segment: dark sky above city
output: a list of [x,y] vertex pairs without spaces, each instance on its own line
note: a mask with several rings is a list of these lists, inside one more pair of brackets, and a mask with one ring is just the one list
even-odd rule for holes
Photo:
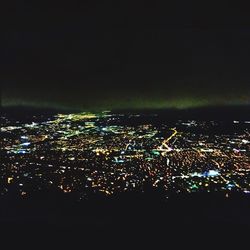
[[43,1],[7,1],[4,21],[3,38],[1,42],[2,54],[0,59],[2,71],[1,77],[2,101],[3,105],[23,105],[85,109],[142,108],[166,108],[170,107],[185,108],[200,106],[249,104],[250,98],[250,22],[248,7],[227,3],[212,4],[207,1],[181,1],[81,1],[53,2],[47,3]]

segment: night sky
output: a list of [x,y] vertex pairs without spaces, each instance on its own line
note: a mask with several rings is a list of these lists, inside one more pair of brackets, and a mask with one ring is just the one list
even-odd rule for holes
[[2,71],[0,78],[3,105],[26,105],[47,107],[89,109],[146,108],[166,108],[170,107],[185,108],[203,106],[250,104],[250,26],[249,9],[244,6],[239,6],[222,3],[214,5],[205,4],[204,1],[195,2],[182,0],[166,5],[167,1],[103,1],[99,2],[89,1],[46,3],[42,1],[7,1],[1,43],[2,55],[0,59]]

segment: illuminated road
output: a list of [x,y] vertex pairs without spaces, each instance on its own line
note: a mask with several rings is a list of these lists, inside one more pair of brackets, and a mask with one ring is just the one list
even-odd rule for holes
[[171,128],[172,132],[173,131],[172,135],[171,135],[166,139],[163,141],[161,145],[158,149],[158,150],[163,151],[165,151],[161,154],[164,155],[164,152],[167,152],[172,151],[172,148],[167,145],[167,144],[172,138],[176,136],[178,132],[177,131],[175,128]]
[[173,132],[173,134],[168,138],[163,141],[163,144],[165,144],[169,142],[175,135],[176,137],[177,132],[178,133],[176,129],[175,128],[171,128],[171,129]]

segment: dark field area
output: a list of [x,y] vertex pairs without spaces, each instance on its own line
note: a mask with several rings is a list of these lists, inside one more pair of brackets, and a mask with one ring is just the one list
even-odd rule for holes
[[166,249],[170,247],[198,247],[205,244],[210,247],[219,246],[237,246],[247,242],[250,225],[250,218],[249,214],[250,202],[249,197],[235,194],[229,198],[216,194],[205,195],[201,194],[173,197],[166,202],[161,202],[158,198],[156,193],[148,193],[144,195],[133,193],[111,199],[95,199],[77,204],[70,201],[66,197],[50,196],[48,200],[48,194],[44,194],[46,198],[37,197],[26,201],[1,200],[1,227],[2,243],[6,243],[9,247],[14,246],[31,247],[35,244],[45,247],[73,247],[84,245],[83,250],[86,246],[96,249],[100,247],[122,248],[143,247],[147,249],[162,246]]

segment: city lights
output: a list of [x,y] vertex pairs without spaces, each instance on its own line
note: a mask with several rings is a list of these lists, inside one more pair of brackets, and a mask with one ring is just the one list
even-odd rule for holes
[[90,193],[100,193],[108,196],[113,194],[136,190],[143,191],[146,185],[150,184],[152,188],[162,188],[167,196],[169,192],[177,194],[181,193],[202,192],[228,192],[236,191],[248,194],[250,187],[250,173],[249,150],[250,145],[249,130],[249,123],[231,120],[234,131],[214,133],[217,128],[223,126],[223,121],[207,121],[181,120],[160,122],[152,121],[149,116],[138,114],[122,114],[105,111],[100,113],[61,114],[46,117],[32,116],[29,121],[19,121],[11,120],[7,116],[3,117],[4,123],[1,129],[1,176],[3,185],[1,194],[5,195],[11,186],[16,188],[21,196],[26,197],[31,192],[55,187],[65,193],[76,193],[80,200]]

